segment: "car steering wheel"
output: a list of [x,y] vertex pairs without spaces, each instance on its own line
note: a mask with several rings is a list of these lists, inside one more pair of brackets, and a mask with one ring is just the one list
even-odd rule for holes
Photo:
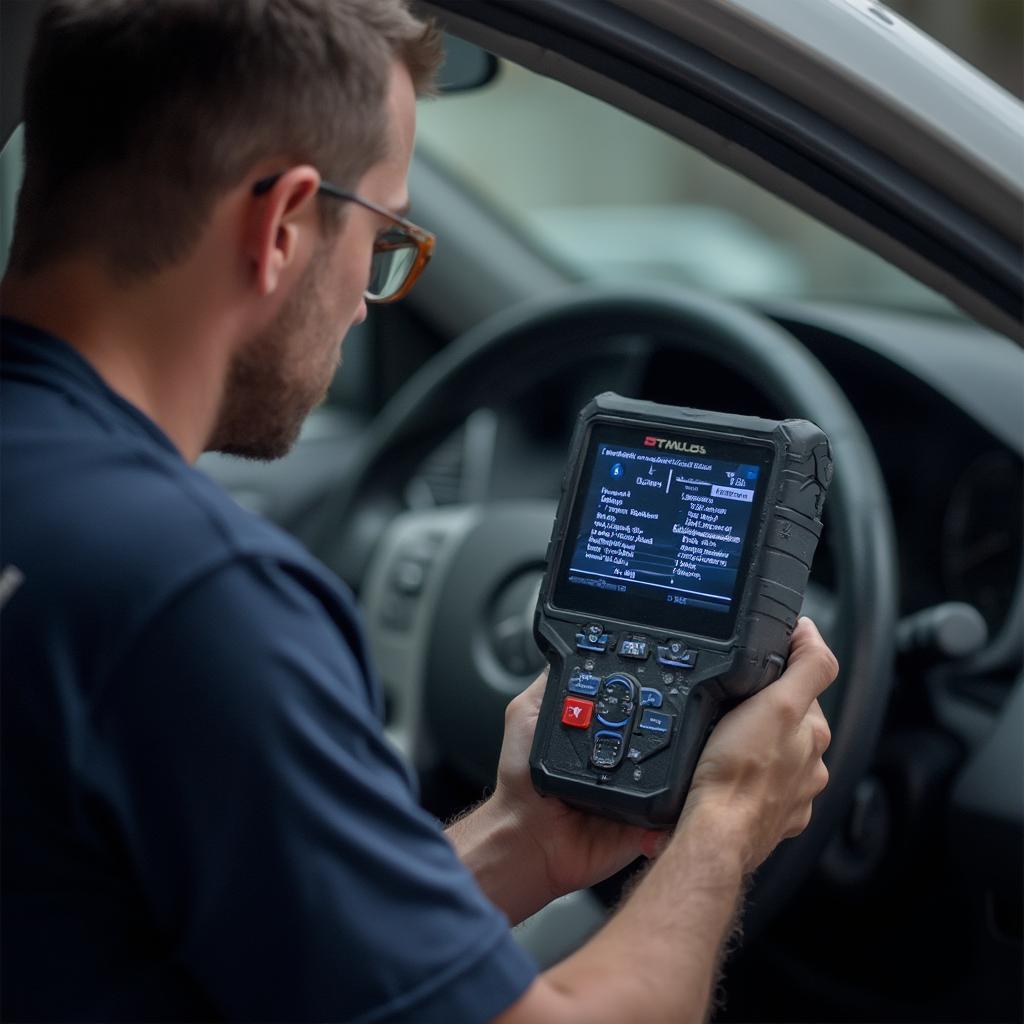
[[355,457],[346,480],[323,500],[304,539],[345,580],[359,587],[378,668],[397,706],[389,729],[409,756],[423,762],[437,749],[480,786],[493,781],[507,703],[543,665],[528,633],[556,503],[507,502],[403,512],[402,493],[424,458],[475,409],[499,397],[525,393],[542,368],[601,355],[611,338],[654,336],[664,346],[709,357],[756,386],[788,416],[808,418],[825,430],[832,444],[836,472],[826,509],[827,530],[836,572],[836,593],[810,586],[804,608],[819,621],[841,664],[840,678],[823,700],[834,736],[828,756],[830,784],[816,802],[813,819],[801,837],[783,842],[759,872],[746,929],[757,930],[778,910],[812,868],[843,817],[874,751],[891,690],[897,605],[897,564],[889,503],[879,466],[859,419],[830,374],[797,340],[766,318],[726,301],[668,286],[618,288],[581,286],[498,313],[450,345],[402,387],[374,422],[368,445]]

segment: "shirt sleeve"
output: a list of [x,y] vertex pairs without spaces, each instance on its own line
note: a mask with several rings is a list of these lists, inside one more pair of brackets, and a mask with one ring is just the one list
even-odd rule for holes
[[285,567],[270,560],[249,559],[226,565],[189,587],[151,621],[95,700],[91,746],[84,774],[119,830],[156,925],[178,959],[229,1017],[251,1020],[483,1021],[502,1011],[525,991],[537,969],[512,938],[505,917],[485,899],[433,818],[417,806],[402,764],[387,743],[368,699],[366,679],[322,600]]

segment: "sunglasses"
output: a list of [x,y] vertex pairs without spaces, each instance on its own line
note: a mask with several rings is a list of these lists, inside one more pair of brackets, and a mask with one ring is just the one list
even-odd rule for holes
[[[385,303],[397,301],[408,293],[433,255],[436,239],[434,235],[375,203],[338,187],[327,181],[321,181],[317,192],[336,199],[353,202],[389,220],[393,226],[378,234],[374,242],[369,281],[363,297],[370,303]],[[259,196],[268,192],[280,178],[280,173],[260,180],[253,185],[253,194]]]

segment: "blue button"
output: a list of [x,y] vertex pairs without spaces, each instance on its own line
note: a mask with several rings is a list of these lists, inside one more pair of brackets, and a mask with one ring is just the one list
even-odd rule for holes
[[667,714],[648,709],[643,712],[638,728],[653,732],[668,733],[671,727],[672,716]]
[[634,692],[633,684],[630,678],[624,675],[616,673],[605,678],[605,684],[608,691],[613,691],[617,688],[621,688],[624,693],[626,699],[631,698]]
[[611,728],[620,728],[626,726],[630,720],[628,716],[620,720],[611,720],[599,714],[597,718],[600,723]]
[[605,633],[598,635],[591,633],[576,633],[576,647],[580,650],[586,650],[598,652],[606,652],[609,640],[609,635]]
[[663,694],[659,690],[645,687],[641,688],[640,699],[640,706],[644,707],[661,708],[663,701]]
[[600,684],[600,677],[591,673],[579,673],[570,678],[567,688],[569,692],[591,696],[596,695]]
[[668,667],[691,669],[696,665],[697,651],[687,650],[679,642],[671,642],[669,645],[657,645],[657,660],[659,664]]

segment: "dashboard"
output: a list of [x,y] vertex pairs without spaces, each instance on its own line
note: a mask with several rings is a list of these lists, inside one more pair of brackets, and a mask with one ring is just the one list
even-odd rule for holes
[[1010,342],[974,329],[850,311],[840,314],[833,312],[780,321],[823,361],[860,414],[882,468],[892,504],[901,559],[901,610],[904,615],[944,601],[964,601],[980,610],[993,636],[1009,625],[1021,582],[1024,493],[1024,357]]

